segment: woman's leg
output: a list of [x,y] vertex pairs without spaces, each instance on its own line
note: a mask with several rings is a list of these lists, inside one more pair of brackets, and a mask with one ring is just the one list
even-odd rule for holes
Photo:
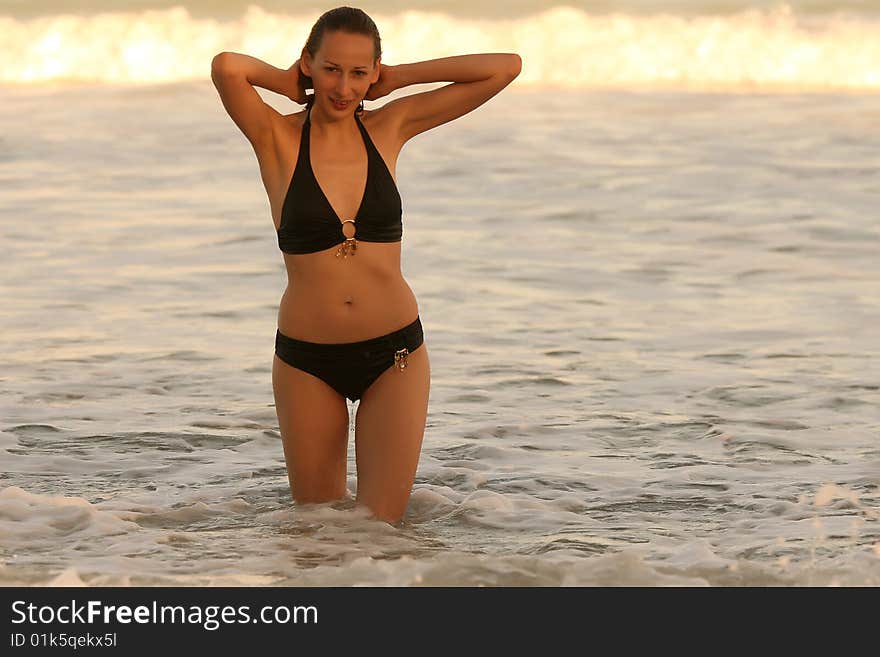
[[401,371],[395,364],[383,372],[367,389],[360,400],[356,416],[355,436],[357,471],[357,503],[367,506],[375,516],[392,524],[397,523],[405,513],[417,469],[426,422],[430,384],[430,366],[426,343],[422,342],[420,346],[408,354],[406,367]]
[[290,365],[275,355],[273,361],[272,378],[275,401],[290,486],[294,500],[299,503],[315,503],[344,498],[346,493],[347,453],[349,426],[348,408],[344,397],[318,377]]

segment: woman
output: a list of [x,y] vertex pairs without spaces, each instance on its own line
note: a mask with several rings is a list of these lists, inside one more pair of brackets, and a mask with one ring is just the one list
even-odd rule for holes
[[[392,66],[381,64],[381,40],[374,22],[359,9],[340,7],[324,13],[313,27],[299,59],[285,71],[246,55],[222,51],[212,61],[212,77],[226,110],[254,147],[288,275],[288,286],[280,302],[272,378],[276,407],[292,496],[297,503],[327,502],[345,497],[349,418],[346,398],[359,402],[356,417],[357,504],[366,506],[373,516],[395,525],[404,515],[415,477],[426,421],[430,381],[429,360],[415,296],[400,272],[402,209],[394,172],[399,153],[408,139],[472,111],[501,91],[519,74],[521,63],[517,54],[474,54]],[[453,81],[442,88],[398,98],[373,111],[364,111],[363,99],[374,100],[410,84]],[[308,105],[303,111],[283,116],[259,98],[255,85]]]

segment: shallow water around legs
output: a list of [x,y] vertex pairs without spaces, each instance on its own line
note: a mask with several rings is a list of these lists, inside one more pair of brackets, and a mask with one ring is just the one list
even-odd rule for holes
[[[534,93],[513,89],[464,118],[417,137],[403,150],[397,169],[404,210],[404,274],[416,294],[432,362],[432,385],[423,451],[407,516],[398,528],[372,519],[351,500],[301,507],[291,502],[272,395],[271,372],[276,315],[286,278],[253,152],[224,112],[209,82],[151,87],[0,87],[0,233],[5,252],[0,315],[0,583],[390,585],[679,585],[879,585],[878,481],[880,269],[878,118],[877,95],[738,95],[659,92]],[[349,446],[349,493],[356,491],[354,448]]]

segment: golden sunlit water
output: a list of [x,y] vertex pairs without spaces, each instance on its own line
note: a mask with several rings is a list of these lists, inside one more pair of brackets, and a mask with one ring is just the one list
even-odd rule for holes
[[[278,306],[287,278],[252,149],[225,112],[207,75],[214,52],[238,49],[285,64],[317,14],[286,15],[280,7],[247,10],[228,1],[214,18],[205,6],[107,14],[46,10],[0,17],[0,242],[3,246],[0,321],[0,584],[39,585],[666,585],[877,586],[880,582],[878,427],[880,423],[880,267],[877,38],[873,16],[765,8],[714,14],[682,0],[678,14],[591,12],[587,6],[545,8],[527,17],[376,12],[391,62],[476,51],[520,51],[524,72],[510,87],[474,112],[409,141],[396,164],[404,221],[402,270],[417,297],[431,359],[432,387],[422,456],[405,522],[397,528],[369,519],[348,500],[314,507],[292,505],[273,402],[271,371]],[[301,108],[267,91],[261,94],[284,114]],[[347,488],[357,491],[352,430]]]
[[[462,52],[518,52],[524,64],[518,85],[567,89],[648,85],[655,88],[752,91],[867,90],[880,90],[880,9],[877,17],[841,13],[825,15],[799,14],[787,4],[720,15],[676,15],[667,11],[650,14],[591,14],[587,10],[564,6],[539,9],[534,14],[506,19],[459,16],[415,10],[398,13],[376,12],[374,18],[381,27],[384,46],[383,60],[389,64],[448,56]],[[206,64],[220,50],[244,51],[286,69],[299,55],[302,40],[315,18],[312,12],[280,13],[251,4],[236,17],[223,19],[194,15],[184,6],[148,10],[93,13],[61,13],[35,17],[0,17],[0,81],[14,83],[49,81],[95,81],[115,83],[147,83],[202,79],[206,76]]]

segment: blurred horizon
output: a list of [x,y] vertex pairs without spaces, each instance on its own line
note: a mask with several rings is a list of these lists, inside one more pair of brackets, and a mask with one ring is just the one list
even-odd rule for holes
[[[556,6],[541,2],[421,3],[378,2],[360,6],[374,18],[382,36],[384,63],[393,64],[474,52],[517,52],[523,57],[523,70],[516,83],[521,87],[568,89],[608,88],[743,91],[876,91],[880,85],[880,13],[862,1],[835,3],[806,0],[790,3],[680,0],[668,3],[631,0],[624,2],[577,2]],[[12,84],[74,83],[149,84],[208,79],[210,58],[224,50],[248,53],[282,68],[295,61],[316,17],[331,4],[299,3],[295,11],[276,1],[262,3],[147,0],[123,3],[96,0],[71,5],[55,1],[29,3],[0,1],[0,82]]]

